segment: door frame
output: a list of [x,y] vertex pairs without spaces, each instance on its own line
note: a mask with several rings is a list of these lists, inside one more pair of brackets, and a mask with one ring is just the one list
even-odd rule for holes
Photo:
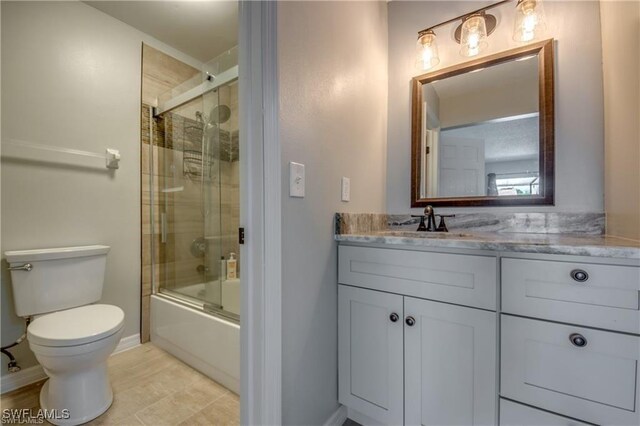
[[244,245],[240,248],[241,296],[241,425],[281,425],[282,401],[281,328],[281,152],[278,131],[277,10],[276,1],[257,2],[239,1],[239,99],[240,133],[240,226],[246,230]]

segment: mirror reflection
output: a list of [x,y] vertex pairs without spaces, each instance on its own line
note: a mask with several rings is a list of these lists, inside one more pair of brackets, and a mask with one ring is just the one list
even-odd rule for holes
[[497,196],[524,196],[540,194],[540,178],[539,79],[537,55],[532,55],[470,72],[436,80],[422,86],[421,160],[419,174],[420,198],[433,198]]

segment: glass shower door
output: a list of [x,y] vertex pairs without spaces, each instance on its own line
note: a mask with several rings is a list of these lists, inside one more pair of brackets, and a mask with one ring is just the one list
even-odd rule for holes
[[220,179],[219,190],[219,233],[221,269],[219,276],[219,282],[222,306],[225,313],[235,318],[239,318],[240,305],[239,256],[238,230],[240,225],[239,218],[239,151],[238,128],[238,86],[236,81],[220,87],[218,91],[218,105],[212,114],[217,122],[217,129],[218,143],[214,144],[219,160],[219,175]]
[[204,110],[203,117],[203,128],[202,155],[206,162],[210,164],[210,175],[202,181],[203,231],[206,244],[206,250],[204,254],[204,285],[205,291],[202,298],[205,310],[216,312],[223,310],[221,286],[220,281],[224,272],[224,257],[221,244],[221,204],[222,200],[221,187],[221,170],[219,112],[219,89],[203,95]]
[[210,273],[205,281],[207,290],[204,309],[221,310],[224,314],[239,319],[239,295],[238,262],[239,247],[237,237],[239,222],[239,161],[237,119],[237,82],[232,83],[222,86],[205,96],[205,106],[210,108],[207,117],[204,147],[207,156],[211,156],[215,164],[216,176],[207,187],[205,183],[204,202],[206,209],[204,228],[208,249],[205,255],[207,268]]
[[158,158],[154,160],[159,170],[157,183],[159,200],[155,204],[159,214],[152,214],[159,221],[160,235],[155,241],[154,258],[159,270],[158,282],[155,287],[157,292],[193,306],[234,319],[239,319],[239,279],[227,267],[229,258],[235,257],[237,263],[239,248],[237,238],[239,222],[239,164],[237,116],[237,81],[233,80],[180,106],[165,112],[153,119],[154,133],[159,138]]
[[208,115],[217,105],[217,92],[209,92],[183,105],[162,114],[156,120],[158,137],[163,140],[163,148],[159,153],[157,163],[160,170],[158,180],[160,202],[158,204],[160,224],[160,236],[157,250],[159,273],[159,292],[193,304],[221,306],[220,286],[215,284],[219,276],[219,262],[212,262],[215,258],[220,259],[220,244],[216,237],[220,232],[219,216],[220,194],[219,180],[220,162],[215,152],[216,128],[210,124]]

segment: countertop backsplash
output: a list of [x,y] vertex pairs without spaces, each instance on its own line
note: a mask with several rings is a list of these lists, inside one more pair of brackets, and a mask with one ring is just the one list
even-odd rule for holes
[[[605,213],[463,213],[445,219],[449,231],[517,233],[565,234],[601,235],[605,234]],[[389,230],[416,230],[420,219],[409,215],[392,215],[376,213],[336,213],[335,222],[335,231],[336,235],[345,234],[356,234]],[[435,219],[439,222],[439,218]]]

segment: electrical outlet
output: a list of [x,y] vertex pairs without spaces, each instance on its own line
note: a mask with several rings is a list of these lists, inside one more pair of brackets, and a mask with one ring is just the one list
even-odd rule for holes
[[350,178],[346,177],[342,177],[341,182],[341,200],[344,202],[349,202],[350,200]]

